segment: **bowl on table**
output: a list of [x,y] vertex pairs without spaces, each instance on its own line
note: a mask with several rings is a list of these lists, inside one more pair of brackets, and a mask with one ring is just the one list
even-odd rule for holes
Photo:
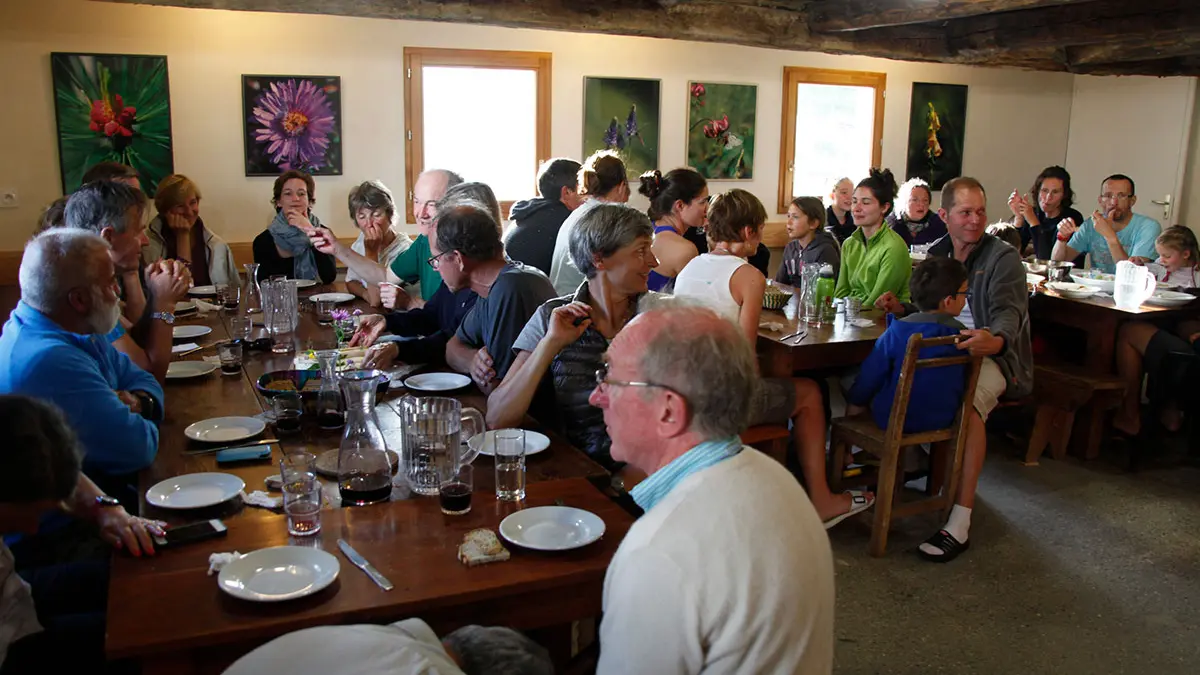
[[1072,270],[1071,276],[1075,283],[1083,284],[1095,288],[1099,291],[1110,293],[1114,292],[1115,282],[1115,276],[1101,272],[1077,270]]
[[[311,370],[284,370],[268,372],[262,375],[256,382],[256,388],[260,393],[269,398],[284,392],[298,392],[302,399],[315,399],[320,387],[322,378],[320,370],[315,369]],[[365,372],[384,377],[377,389],[377,394],[382,394],[386,392],[391,378],[384,371],[370,370]]]
[[1047,273],[1048,261],[1036,259],[1031,259],[1022,262],[1028,274],[1044,275]]
[[1072,262],[1066,261],[1048,261],[1046,271],[1048,280],[1054,282],[1069,282],[1071,273],[1074,266]]
[[792,297],[792,294],[772,285],[767,287],[764,293],[763,298],[762,305],[764,309],[778,310],[783,308]]
[[1196,299],[1196,296],[1189,293],[1167,290],[1156,290],[1145,302],[1150,305],[1170,307],[1176,307],[1185,305]]
[[1095,287],[1076,283],[1067,282],[1054,281],[1046,283],[1046,288],[1054,291],[1064,297],[1071,299],[1085,299],[1100,291]]

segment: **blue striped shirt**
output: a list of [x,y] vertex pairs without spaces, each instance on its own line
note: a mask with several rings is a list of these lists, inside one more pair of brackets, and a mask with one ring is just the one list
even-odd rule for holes
[[630,495],[643,510],[648,512],[663,498],[687,477],[702,470],[734,456],[741,452],[743,444],[737,436],[706,441],[692,448],[649,476],[630,491]]

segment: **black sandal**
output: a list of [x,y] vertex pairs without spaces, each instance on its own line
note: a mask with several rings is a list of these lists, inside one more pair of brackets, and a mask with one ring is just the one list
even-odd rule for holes
[[943,551],[942,555],[931,554],[926,552],[918,547],[917,551],[921,558],[931,562],[940,563],[946,563],[953,560],[968,549],[971,541],[960,542],[945,530],[941,530],[924,542]]

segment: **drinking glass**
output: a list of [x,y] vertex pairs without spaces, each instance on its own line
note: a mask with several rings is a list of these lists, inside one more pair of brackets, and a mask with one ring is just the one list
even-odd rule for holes
[[222,375],[239,375],[242,369],[243,345],[240,340],[231,340],[219,343],[217,347],[221,366]]
[[240,287],[235,284],[231,284],[226,287],[227,289],[223,297],[223,306],[225,310],[235,312],[238,310],[240,297]]
[[230,322],[229,327],[231,338],[235,340],[251,341],[254,328],[252,319],[247,315],[230,316]]
[[506,429],[493,432],[493,444],[496,475],[495,479],[497,499],[504,501],[522,501],[526,495],[526,456],[525,431],[521,429]]
[[285,452],[279,462],[281,482],[285,485],[298,480],[302,480],[310,476],[315,476],[315,467],[316,455],[303,450],[292,450]]
[[845,321],[850,322],[858,318],[861,310],[862,304],[861,299],[848,296],[843,299]]
[[303,404],[299,392],[280,392],[275,395],[272,400],[276,432],[282,434],[291,434],[300,432]]
[[319,533],[321,528],[321,484],[314,473],[292,474],[292,481],[284,479],[282,485],[283,503],[289,534],[295,536],[310,536]]
[[264,307],[264,323],[272,340],[272,353],[285,354],[294,351],[294,331],[296,327],[297,298],[295,284],[285,278],[278,280],[273,278],[262,284]]
[[469,464],[458,467],[450,476],[442,478],[439,488],[439,499],[442,512],[447,515],[460,515],[468,513],[471,509],[471,498],[474,484],[473,477],[473,466]]
[[334,321],[332,313],[335,308],[337,303],[331,300],[317,300],[315,303],[315,309],[317,321],[321,325],[331,325]]

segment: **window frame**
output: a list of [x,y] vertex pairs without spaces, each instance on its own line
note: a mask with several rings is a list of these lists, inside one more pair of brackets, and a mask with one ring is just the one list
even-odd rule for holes
[[[547,52],[535,52],[404,47],[405,76],[404,80],[405,145],[405,213],[408,224],[416,222],[413,210],[413,189],[417,178],[423,170],[423,66],[436,66],[484,68],[535,71],[537,87],[537,119],[535,123],[536,163],[530,170],[530,183],[536,189],[536,168],[550,157],[551,131],[551,94],[552,54]],[[514,201],[501,201],[501,214],[508,215]]]
[[879,167],[882,160],[882,145],[884,110],[886,94],[886,73],[840,70],[788,66],[784,68],[783,83],[784,113],[782,117],[782,127],[778,198],[778,213],[785,213],[794,196],[792,192],[794,179],[797,88],[799,84],[817,84],[870,87],[874,89],[875,97],[872,162],[872,167]]

